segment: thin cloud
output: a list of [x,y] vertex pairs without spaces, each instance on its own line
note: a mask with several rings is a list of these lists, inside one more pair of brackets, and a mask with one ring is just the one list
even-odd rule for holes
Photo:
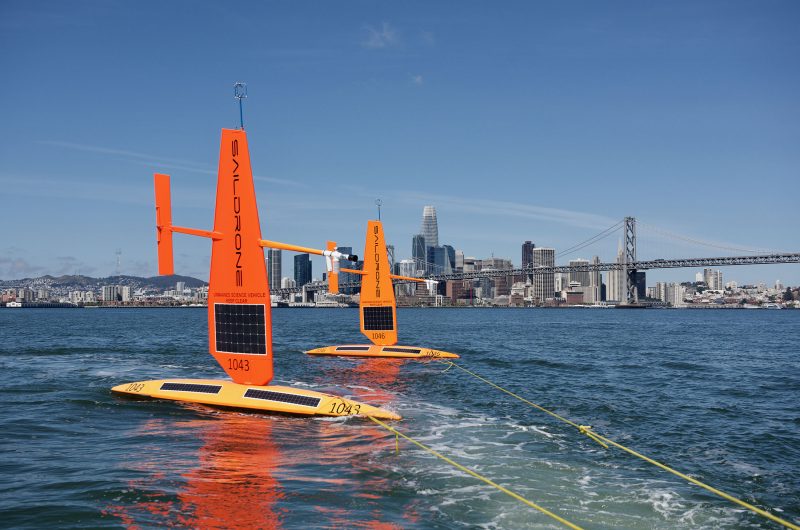
[[292,187],[305,188],[309,187],[307,184],[299,182],[283,179],[273,177],[259,176],[254,175],[253,178],[256,181],[260,181]]
[[369,25],[364,28],[367,33],[367,37],[366,40],[362,41],[362,46],[369,49],[380,49],[395,46],[400,42],[396,31],[389,24],[384,22],[379,29]]
[[[206,165],[200,164],[185,160],[160,157],[144,153],[97,146],[60,141],[40,141],[41,144],[50,145],[87,152],[125,157],[140,165],[151,166],[155,165],[164,170],[172,170],[198,173],[209,175],[216,175],[218,171]],[[308,188],[306,184],[279,178],[263,176],[253,176],[254,180],[262,181],[292,187]]]
[[424,79],[422,75],[418,74],[416,75],[412,75],[411,78],[412,83],[419,86],[424,84]]
[[406,193],[400,193],[392,194],[402,198],[407,202],[417,203],[422,202],[439,206],[448,206],[463,212],[468,212],[487,215],[527,218],[586,228],[596,228],[600,226],[609,226],[618,221],[604,216],[588,213],[506,201],[475,199],[463,197],[435,195],[414,192]]
[[159,164],[178,164],[182,166],[191,167],[195,171],[202,171],[206,166],[185,160],[161,157],[148,154],[131,151],[77,143],[60,141],[40,141],[41,144],[67,148],[80,151],[121,156]]

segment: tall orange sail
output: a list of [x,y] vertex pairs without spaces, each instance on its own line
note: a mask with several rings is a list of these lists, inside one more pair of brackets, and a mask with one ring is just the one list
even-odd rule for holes
[[169,175],[158,174],[154,176],[155,187],[159,274],[174,274],[172,234],[176,232],[212,238],[212,249],[208,299],[209,351],[236,384],[267,385],[273,378],[273,368],[269,287],[263,249],[260,245],[261,234],[246,135],[243,130],[222,129],[214,227],[213,232],[172,225]]
[[213,239],[208,299],[210,352],[233,380],[240,384],[266,385],[273,379],[271,323],[269,287],[263,249],[256,243],[262,239],[246,135],[244,131],[223,129],[221,142],[214,229],[221,237]]
[[360,298],[360,316],[361,332],[376,345],[393,345],[397,342],[396,304],[382,223],[376,220],[368,221],[365,247]]

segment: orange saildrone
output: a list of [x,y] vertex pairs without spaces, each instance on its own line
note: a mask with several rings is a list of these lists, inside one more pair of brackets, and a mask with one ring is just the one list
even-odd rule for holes
[[212,248],[208,296],[208,325],[210,353],[233,380],[170,379],[127,383],[113,388],[115,393],[236,408],[304,415],[342,416],[356,415],[399,420],[398,414],[340,397],[303,389],[281,386],[267,386],[273,378],[272,331],[268,282],[263,247],[283,248],[322,255],[331,263],[343,259],[358,259],[333,250],[319,250],[262,240],[245,130],[222,129],[214,228],[211,232],[172,225],[169,175],[155,174],[156,210],[159,274],[173,275],[173,232],[211,238]]
[[[306,354],[367,357],[420,358],[458,358],[458,354],[432,349],[413,346],[398,346],[396,303],[392,279],[430,283],[430,280],[395,275],[391,274],[382,223],[377,220],[369,220],[367,228],[363,270],[340,269],[341,272],[361,275],[361,287],[359,311],[361,331],[372,343],[371,345],[352,345],[330,346],[306,351]],[[338,292],[338,279],[334,273],[328,289],[333,293]]]

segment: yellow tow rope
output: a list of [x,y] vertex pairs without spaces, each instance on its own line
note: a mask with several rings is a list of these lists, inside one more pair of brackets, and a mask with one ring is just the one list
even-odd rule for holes
[[453,367],[457,368],[493,387],[557,419],[574,427],[579,431],[606,448],[611,445],[707,490],[723,498],[788,528],[795,530],[800,530],[800,526],[794,524],[715,488],[633,450],[593,431],[590,425],[580,425],[522,397],[463,367],[451,361],[439,360],[449,365],[443,373]]
[[[397,445],[397,437],[402,437],[431,454],[439,458],[460,470],[480,480],[519,501],[545,514],[564,525],[575,530],[583,530],[582,527],[576,525],[543,507],[500,485],[470,469],[454,461],[431,448],[412,438],[381,421],[369,415],[369,419],[395,434]],[[396,444],[396,450],[399,450]]]

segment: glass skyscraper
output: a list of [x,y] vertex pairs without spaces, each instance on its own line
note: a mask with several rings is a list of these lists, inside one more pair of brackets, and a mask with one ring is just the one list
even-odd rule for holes
[[294,256],[294,278],[296,287],[300,287],[312,281],[312,263],[309,254],[305,253]]
[[425,245],[428,247],[435,247],[439,245],[437,216],[435,208],[432,206],[424,206],[421,233],[425,239]]
[[269,288],[272,290],[281,288],[282,260],[282,251],[279,249],[268,249],[267,263],[268,267]]

